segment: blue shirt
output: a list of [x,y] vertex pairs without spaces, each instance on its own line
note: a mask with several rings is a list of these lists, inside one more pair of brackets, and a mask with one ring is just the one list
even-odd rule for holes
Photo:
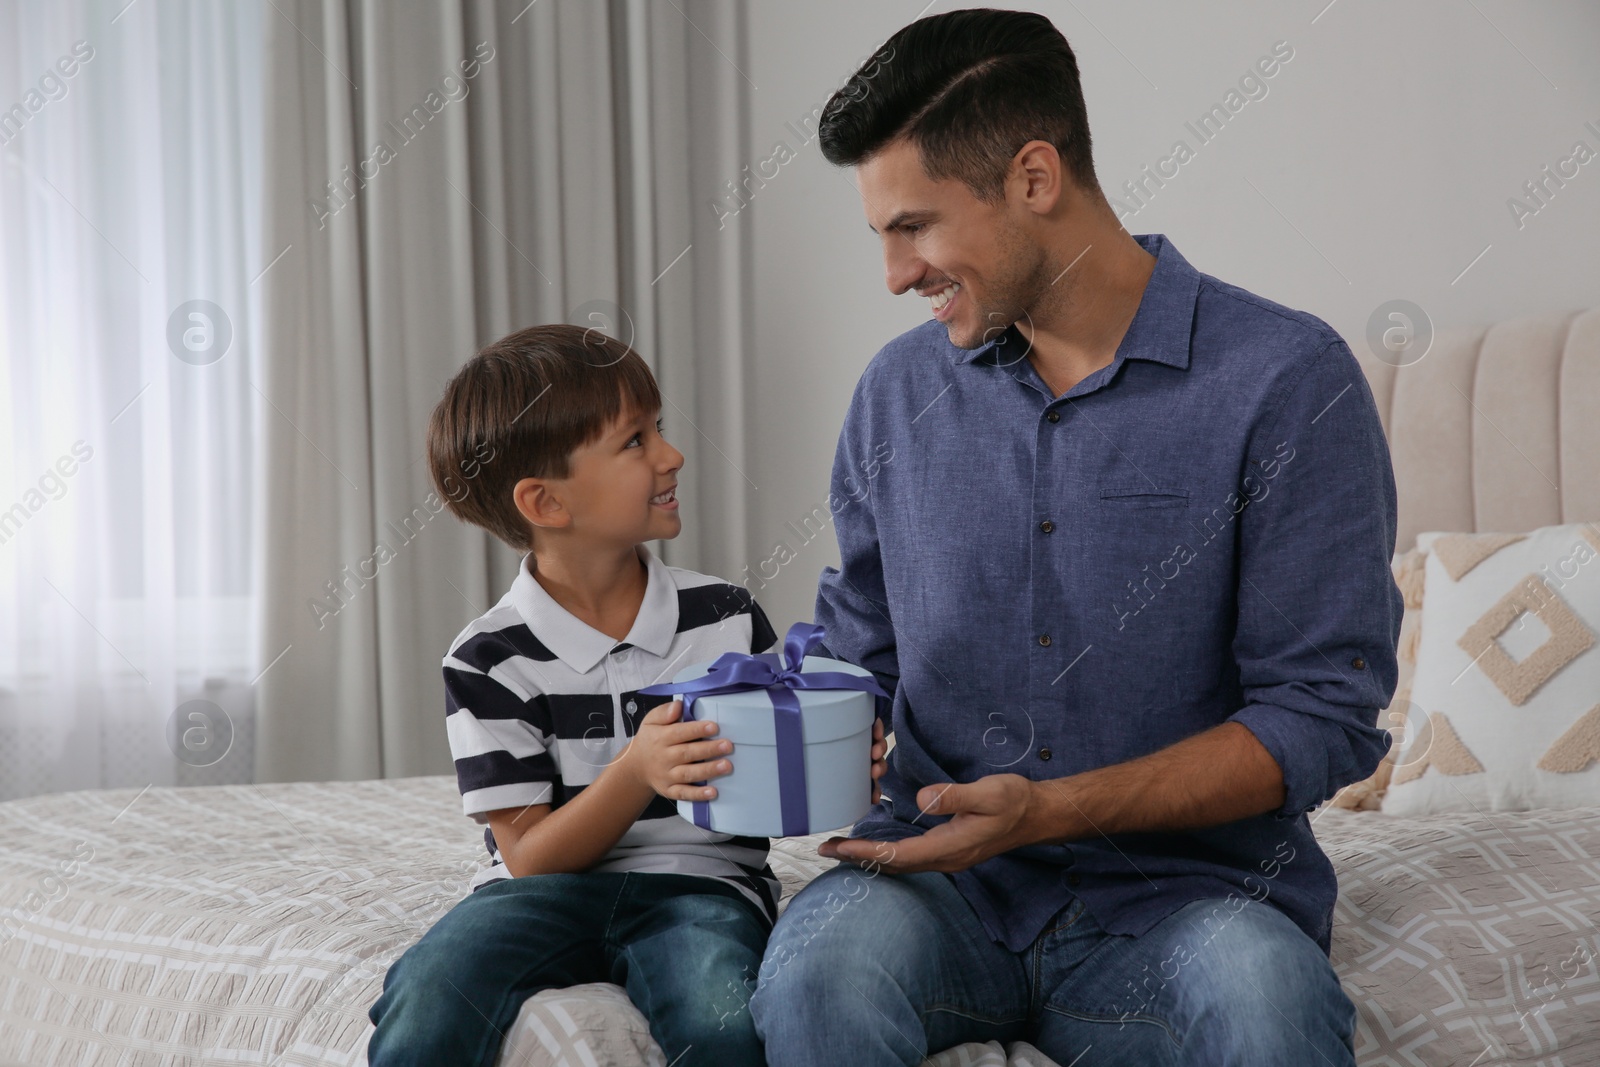
[[1232,720],[1250,729],[1280,766],[1287,791],[1282,809],[1203,830],[1120,834],[1014,849],[952,876],[993,939],[1020,953],[1075,894],[1109,933],[1140,934],[1193,899],[1228,896],[1270,900],[1327,951],[1337,881],[1305,814],[1345,785],[1371,775],[1390,744],[1375,720],[1395,689],[1402,600],[1390,569],[1396,534],[1395,481],[1371,390],[1347,345],[1327,323],[1196,271],[1163,234],[1134,236],[1158,261],[1113,361],[1056,397],[1036,372],[1015,326],[973,351],[956,348],[936,320],[894,338],[870,362],[855,389],[839,439],[832,476],[841,567],[822,570],[814,618],[827,627],[826,653],[870,669],[891,694],[894,743],[880,801],[854,828],[855,836],[896,841],[948,818],[917,814],[919,788],[1007,772],[1045,781],[1133,759]]

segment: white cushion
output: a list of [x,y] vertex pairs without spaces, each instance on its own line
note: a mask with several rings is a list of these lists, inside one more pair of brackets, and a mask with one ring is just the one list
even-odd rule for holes
[[1600,567],[1600,528],[1587,523],[1542,528],[1526,534],[1420,534],[1417,546],[1427,557],[1417,659],[1401,746],[1381,807],[1386,814],[1523,810],[1539,807],[1575,807],[1600,803]]

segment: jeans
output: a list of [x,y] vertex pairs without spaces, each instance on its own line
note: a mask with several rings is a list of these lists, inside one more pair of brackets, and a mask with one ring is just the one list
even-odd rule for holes
[[816,878],[793,899],[772,933],[750,1007],[771,1067],[819,1064],[916,1065],[926,1056],[965,1042],[1027,1040],[1064,1067],[1202,1065],[1351,1067],[1355,1010],[1318,945],[1276,907],[1244,897],[1192,902],[1137,938],[1102,931],[1076,896],[1060,909],[1032,945],[1018,954],[991,940],[948,876],[932,872],[890,876],[842,864]]
[[623,986],[648,1021],[652,1035],[674,1066],[763,1067],[762,1049],[747,1008],[769,929],[765,914],[733,887],[705,877],[673,873],[591,873],[538,875],[507,879],[484,886],[457,904],[388,970],[382,995],[368,1013],[376,1028],[367,1050],[372,1067],[467,1065],[493,1067],[505,1034],[527,998],[541,989],[604,981]]

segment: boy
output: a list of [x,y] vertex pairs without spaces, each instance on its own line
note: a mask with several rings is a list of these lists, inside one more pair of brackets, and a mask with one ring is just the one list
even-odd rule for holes
[[776,642],[770,622],[745,588],[659,562],[644,542],[675,537],[681,530],[674,487],[684,457],[659,434],[660,393],[647,365],[629,346],[589,329],[551,324],[522,330],[486,347],[449,382],[427,430],[433,479],[455,515],[485,528],[526,554],[508,594],[458,635],[444,663],[448,734],[466,814],[489,826],[484,838],[493,864],[474,879],[474,890],[395,963],[370,1014],[376,1026],[368,1051],[370,1064],[492,1064],[523,1002],[539,989],[609,980],[625,987],[673,1066],[764,1064],[761,1045],[746,1008],[780,898],[765,839],[709,832],[678,816],[675,801],[715,797],[714,777],[730,772],[731,743],[717,738],[715,723],[681,721],[681,703],[636,692],[726,651],[764,652]]

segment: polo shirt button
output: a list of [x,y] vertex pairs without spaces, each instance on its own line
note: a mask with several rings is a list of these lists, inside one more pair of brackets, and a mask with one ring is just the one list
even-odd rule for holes
[[1360,657],[1356,657],[1351,662],[1352,667],[1359,670],[1365,669],[1366,665],[1365,660]]
[[636,712],[638,710],[637,701],[630,699],[625,706],[627,712],[632,713]]
[[1070,887],[1078,887],[1081,883],[1081,877],[1075,873],[1070,873],[1067,877],[1067,882]]
[[1060,414],[1059,411],[1052,409],[1046,415],[1047,421],[1054,423],[1058,422],[1060,418]]
[[1047,761],[1051,759],[1052,753],[1048,747],[1042,747],[1038,753],[1038,757],[1042,760]]
[[1054,523],[1050,520],[1044,520],[1039,527],[1041,531],[1048,534],[1052,532],[1055,528]]
[[1038,641],[1041,646],[1050,646],[1052,643],[1052,637],[1048,634],[1043,634],[1039,636]]

